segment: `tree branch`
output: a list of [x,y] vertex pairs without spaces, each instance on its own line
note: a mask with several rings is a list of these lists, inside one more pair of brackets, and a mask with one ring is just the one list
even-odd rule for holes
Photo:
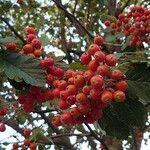
[[140,150],[138,148],[137,141],[136,141],[134,129],[131,129],[132,136],[133,140],[133,147],[131,147],[135,150]]
[[47,113],[55,111],[59,111],[56,109],[50,109],[46,110],[38,110],[32,112],[34,113]]
[[96,134],[87,123],[84,123],[91,133],[92,136],[102,144],[105,150],[109,150],[107,146],[102,139],[97,136]]
[[0,15],[0,19],[4,22],[6,23],[6,24],[9,28],[16,36],[17,37],[25,44],[26,42],[22,36],[15,30],[13,26],[11,26],[9,22],[8,23],[7,19],[1,16]]
[[56,5],[56,6],[64,12],[66,17],[71,21],[69,22],[71,22],[77,26],[78,26],[79,29],[83,29],[81,30],[85,32],[83,33],[86,33],[90,38],[94,38],[94,37],[81,23],[70,13],[69,13],[61,3],[60,1],[56,0],[52,0]]
[[78,2],[78,0],[75,0],[75,3],[73,11],[73,16],[75,13]]
[[126,2],[120,10],[119,13],[122,13],[126,7],[127,7],[131,0],[127,0]]
[[55,127],[54,127],[47,117],[44,113],[37,109],[36,108],[36,112],[42,117],[42,120],[43,118],[46,124],[47,122],[47,124],[56,134],[60,134],[59,130]]

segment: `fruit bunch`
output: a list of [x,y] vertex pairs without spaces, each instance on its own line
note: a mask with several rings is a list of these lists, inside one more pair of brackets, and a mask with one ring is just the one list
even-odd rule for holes
[[23,144],[18,144],[17,142],[12,145],[12,150],[18,150],[19,148],[19,147],[23,149],[29,148],[31,150],[36,150],[37,146],[37,143],[33,142],[31,142],[29,138],[30,138],[31,134],[31,130],[26,128],[24,129],[23,130],[23,135],[25,138],[23,142]]
[[58,126],[66,124],[72,125],[84,123],[84,122],[91,123],[95,122],[99,118],[103,117],[103,109],[105,108],[113,102],[124,102],[125,98],[125,94],[124,92],[127,88],[127,82],[125,81],[125,77],[123,73],[119,70],[113,68],[117,63],[117,59],[115,55],[111,54],[105,54],[102,50],[101,46],[104,42],[103,37],[97,35],[94,39],[94,43],[89,46],[88,51],[82,54],[80,58],[82,64],[87,65],[87,69],[85,72],[81,71],[76,71],[70,70],[66,71],[64,80],[60,80],[52,84],[55,88],[54,90],[61,92],[58,96],[59,98],[58,105],[61,110],[63,110],[62,114],[55,116],[52,121],[53,125]]
[[26,39],[26,43],[28,44],[25,44],[20,52],[21,54],[25,54],[29,55],[33,57],[40,57],[42,54],[42,50],[43,50],[41,42],[37,37],[35,28],[28,26],[30,27],[27,27],[25,31],[26,31],[27,34]]
[[[43,103],[44,102],[53,100],[56,95],[59,95],[59,91],[47,88],[48,89],[43,90],[39,87],[31,86],[27,93],[23,95],[20,95],[18,99],[18,102],[23,105],[23,109],[27,112],[32,112],[34,111],[34,107],[39,103]],[[46,80],[49,87],[52,87],[54,82],[59,79],[63,77],[64,75],[64,70],[58,67],[54,66],[54,59],[51,57],[48,58],[43,60],[41,60],[40,64],[45,70],[46,68]]]
[[106,27],[110,28],[116,32],[123,32],[124,36],[126,37],[130,36],[129,46],[136,46],[140,47],[143,46],[143,42],[149,43],[150,42],[150,38],[149,40],[148,37],[150,34],[150,9],[144,7],[138,6],[133,6],[128,13],[124,14],[120,14],[115,22],[110,22],[112,21],[106,20],[105,23]]
[[[40,57],[42,54],[43,49],[42,46],[41,42],[38,38],[36,33],[36,29],[33,27],[30,26],[26,28],[25,31],[27,35],[26,36],[26,44],[21,48],[23,49],[19,51],[20,54],[24,54],[28,55],[32,57]],[[17,47],[16,43],[12,42],[6,44],[6,49],[11,52],[16,52]]]

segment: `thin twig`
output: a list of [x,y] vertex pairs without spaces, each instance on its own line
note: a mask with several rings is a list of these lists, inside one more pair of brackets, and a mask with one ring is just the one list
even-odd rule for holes
[[15,30],[13,26],[11,26],[7,19],[1,16],[0,15],[0,19],[4,22],[6,23],[9,28],[16,36],[17,37],[25,44],[26,42],[22,36]]
[[52,0],[57,6],[59,8],[63,11],[64,11],[65,15],[70,21],[71,22],[77,25],[84,30],[81,31],[84,31],[89,37],[93,39],[94,37],[81,23],[77,20],[75,16],[68,12],[65,8],[61,3],[60,1],[56,0]]
[[120,13],[122,13],[126,7],[127,7],[131,0],[127,0],[126,2],[120,10],[119,14]]
[[56,109],[50,109],[46,110],[38,110],[32,112],[34,113],[47,113],[55,111],[59,111]]
[[42,117],[42,120],[43,118],[46,124],[47,122],[47,124],[56,134],[60,134],[59,130],[55,127],[54,127],[47,117],[44,113],[40,112],[40,110],[36,109],[37,113]]
[[135,138],[135,136],[134,129],[131,130],[133,141],[133,146],[134,150],[138,150],[137,142]]
[[75,3],[73,11],[73,16],[75,14],[76,8],[79,0],[75,0]]
[[104,142],[103,139],[99,138],[97,135],[91,128],[87,123],[84,123],[91,133],[92,136],[101,143],[105,150],[109,150],[107,146]]
[[58,138],[66,136],[77,136],[82,137],[87,136],[85,137],[93,135],[90,133],[81,134],[67,133],[62,133],[64,134],[54,135],[50,137],[53,138]]

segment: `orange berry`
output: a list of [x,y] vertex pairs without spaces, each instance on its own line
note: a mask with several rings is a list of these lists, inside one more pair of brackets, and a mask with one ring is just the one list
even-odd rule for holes
[[24,53],[29,54],[27,53],[32,53],[34,50],[32,45],[31,44],[27,44],[23,46],[23,49]]
[[119,90],[118,90],[114,92],[113,95],[115,101],[118,102],[124,102],[126,97],[124,92]]
[[113,98],[113,94],[109,91],[104,91],[101,95],[101,101],[104,103],[108,103],[112,102]]
[[37,50],[33,50],[35,51],[33,52],[35,56],[35,57],[39,57],[43,54],[42,53],[41,49],[35,49]]

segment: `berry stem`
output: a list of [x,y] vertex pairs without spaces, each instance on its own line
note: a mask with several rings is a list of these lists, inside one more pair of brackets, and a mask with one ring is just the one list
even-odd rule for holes
[[89,130],[90,131],[92,136],[102,144],[105,150],[109,150],[107,146],[104,142],[103,139],[99,138],[97,135],[91,128],[87,123],[84,123],[85,125]]
[[7,19],[1,16],[0,15],[0,19],[7,24],[7,25],[10,29],[16,36],[17,37],[25,44],[26,42],[22,36],[15,30],[13,26],[11,26]]

